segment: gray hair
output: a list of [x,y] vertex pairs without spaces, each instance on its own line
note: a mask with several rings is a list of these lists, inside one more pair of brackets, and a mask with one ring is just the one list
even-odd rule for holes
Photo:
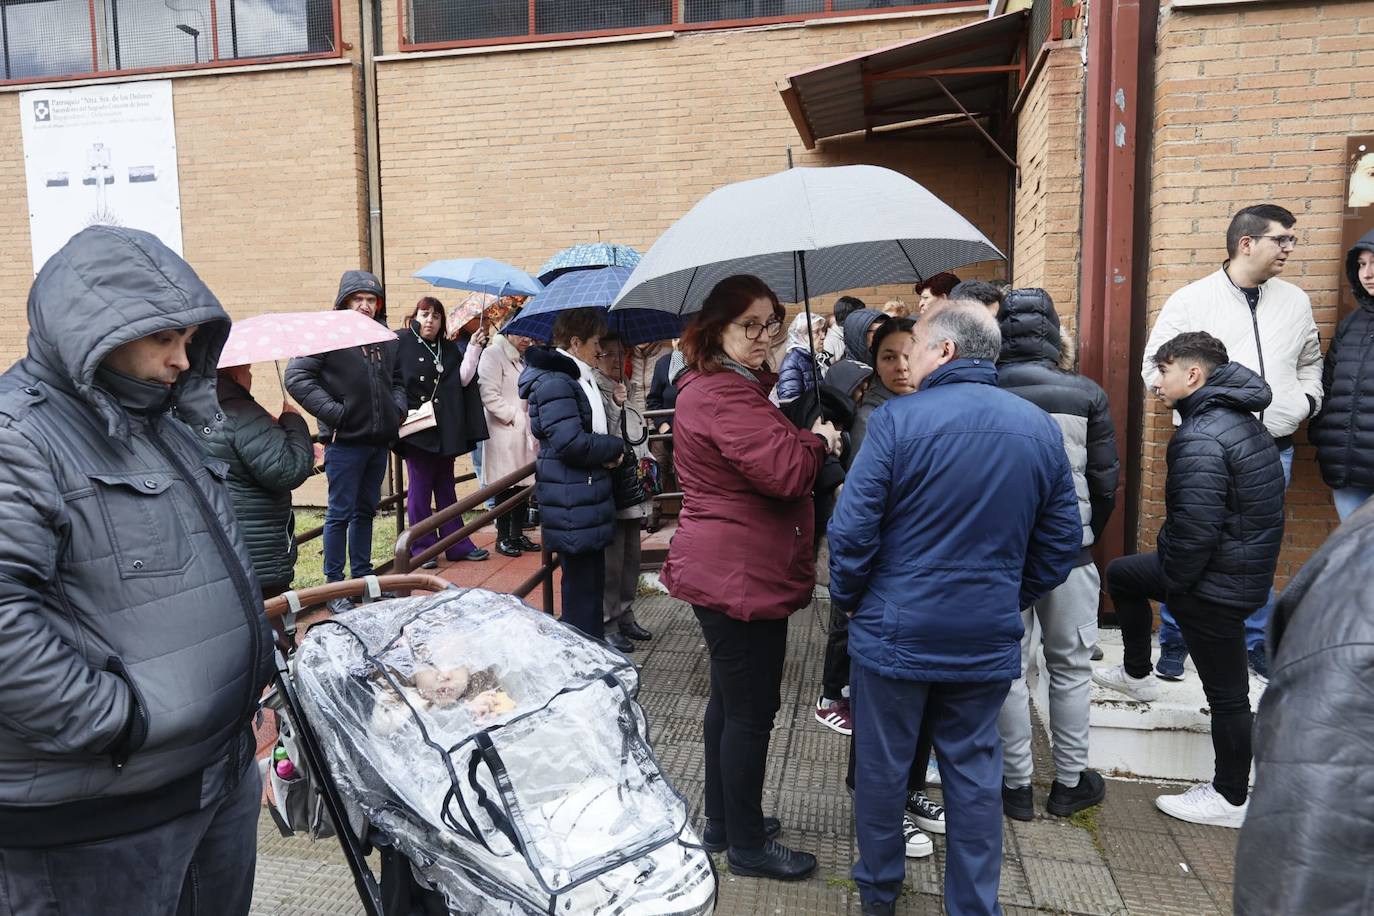
[[930,315],[923,321],[925,338],[928,346],[937,346],[947,339],[955,344],[956,358],[979,359],[995,362],[1000,354],[1001,344],[1001,334],[997,323],[984,304],[975,300],[962,299],[954,301]]

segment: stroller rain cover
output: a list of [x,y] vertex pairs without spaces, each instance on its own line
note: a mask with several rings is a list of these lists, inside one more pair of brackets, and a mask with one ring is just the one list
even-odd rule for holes
[[638,674],[628,659],[508,595],[477,589],[455,589],[431,595],[369,604],[311,627],[295,655],[295,688],[340,791],[387,841],[409,857],[418,879],[440,891],[452,912],[463,914],[619,914],[623,916],[696,916],[714,909],[714,867],[688,822],[688,806],[661,771],[647,741],[647,724],[637,696]]

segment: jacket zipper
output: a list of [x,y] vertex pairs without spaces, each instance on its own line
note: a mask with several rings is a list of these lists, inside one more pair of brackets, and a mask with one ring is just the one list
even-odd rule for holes
[[254,694],[257,679],[260,649],[260,638],[256,603],[238,556],[223,529],[220,520],[196,482],[193,471],[166,445],[157,428],[159,418],[153,417],[148,420],[150,439],[155,447],[175,468],[193,494],[198,508],[220,550],[221,555],[239,593],[249,630],[250,647],[249,681],[246,694],[245,711],[251,715],[257,704],[257,698]]

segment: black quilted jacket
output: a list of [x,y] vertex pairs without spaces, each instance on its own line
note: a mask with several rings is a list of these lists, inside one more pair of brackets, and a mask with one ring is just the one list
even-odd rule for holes
[[1234,912],[1240,916],[1306,916],[1310,914],[1368,914],[1374,901],[1374,870],[1371,866],[1371,838],[1374,834],[1374,791],[1370,791],[1370,761],[1374,754],[1374,593],[1374,501],[1352,515],[1289,582],[1274,613],[1266,643],[1271,653],[1271,679],[1259,705],[1254,731],[1255,783],[1236,856]]
[[1374,490],[1374,297],[1365,292],[1358,278],[1358,258],[1363,251],[1374,251],[1374,231],[1370,231],[1348,252],[1346,266],[1348,279],[1359,307],[1341,322],[1325,359],[1323,371],[1324,397],[1322,411],[1309,425],[1309,437],[1317,449],[1317,457],[1323,480],[1332,488],[1357,487]]
[[1215,369],[1205,385],[1175,406],[1183,419],[1167,449],[1166,520],[1158,538],[1158,550],[1171,593],[1187,593],[1212,603],[1256,609],[1265,603],[1275,575],[1284,523],[1284,481],[1277,446],[1254,413],[1269,405],[1273,394],[1264,380],[1240,363],[1231,362]]

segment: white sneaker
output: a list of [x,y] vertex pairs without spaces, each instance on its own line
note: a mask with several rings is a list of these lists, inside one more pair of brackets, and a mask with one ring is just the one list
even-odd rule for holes
[[934,848],[932,839],[919,829],[914,819],[910,815],[903,815],[903,834],[905,841],[905,855],[909,858],[923,858],[933,855]]
[[1094,668],[1091,675],[1093,682],[1116,691],[1132,699],[1142,702],[1151,702],[1159,699],[1159,686],[1153,675],[1148,674],[1140,679],[1128,675],[1123,665],[1110,668]]
[[936,756],[932,750],[930,759],[927,765],[926,774],[926,781],[927,785],[941,785],[941,779]]
[[1210,782],[1195,786],[1183,794],[1158,796],[1155,801],[1157,808],[1168,815],[1190,823],[1239,829],[1243,825],[1248,808],[1248,800],[1239,806],[1233,805],[1217,792]]

